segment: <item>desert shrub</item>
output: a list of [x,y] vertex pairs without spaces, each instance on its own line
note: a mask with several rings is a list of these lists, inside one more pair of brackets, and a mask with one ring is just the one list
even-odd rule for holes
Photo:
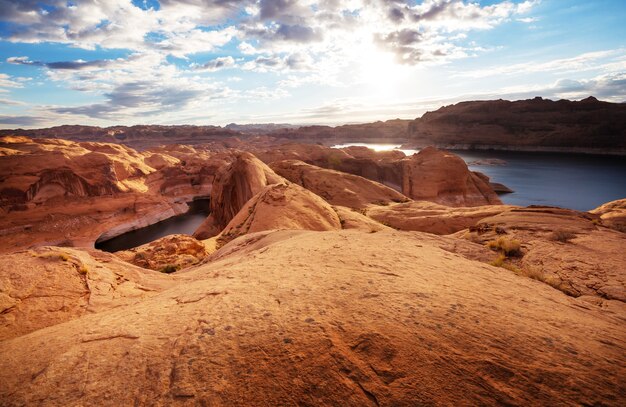
[[159,271],[167,274],[172,273],[178,270],[180,267],[179,265],[167,264],[166,266],[162,267]]
[[557,242],[567,243],[572,239],[576,237],[576,234],[572,232],[563,230],[555,230],[557,231],[553,231],[549,236],[549,239],[553,241],[559,241]]
[[38,255],[39,258],[48,259],[58,259],[63,261],[67,261],[70,259],[69,255],[63,252],[46,252]]
[[513,239],[509,239],[505,237],[501,236],[494,240],[487,242],[487,247],[493,250],[496,250],[508,257],[513,256],[517,256],[521,255],[521,244],[519,240]]
[[519,268],[512,264],[506,262],[507,257],[503,254],[499,254],[493,261],[489,263],[491,265],[496,267],[500,267],[516,273],[519,274],[522,272]]
[[87,274],[89,270],[87,266],[83,264],[78,268],[78,272],[81,274]]

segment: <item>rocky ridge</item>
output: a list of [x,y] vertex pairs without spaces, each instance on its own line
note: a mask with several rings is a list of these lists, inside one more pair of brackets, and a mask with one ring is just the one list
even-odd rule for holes
[[[625,401],[626,347],[626,285],[623,255],[626,239],[619,228],[621,202],[610,203],[589,213],[556,208],[494,205],[488,181],[446,153],[430,148],[410,158],[356,151],[285,146],[256,153],[267,165],[253,155],[232,149],[216,153],[190,147],[165,147],[146,152],[118,151],[94,168],[79,166],[71,171],[89,182],[119,183],[129,191],[79,196],[55,177],[40,188],[56,183],[65,191],[35,202],[26,195],[22,208],[5,207],[5,223],[24,230],[3,229],[6,255],[0,255],[0,359],[0,397],[7,406],[44,403],[50,405],[203,404],[332,404],[355,405],[469,404],[583,404],[622,405]],[[68,244],[91,244],[93,236],[137,218],[142,207],[150,214],[157,205],[176,204],[177,194],[188,196],[209,191],[219,224],[212,220],[216,235],[208,241],[173,235],[116,255],[85,247],[41,247],[42,240],[61,234]],[[31,160],[32,140],[12,141],[2,145],[5,153]],[[413,195],[432,201],[414,200],[371,179],[400,181]],[[60,163],[76,161],[89,148],[66,141],[67,153]],[[37,182],[23,173],[2,173],[8,186]],[[122,162],[126,177],[103,171],[125,156]],[[369,173],[370,180],[336,171],[339,166]],[[64,144],[43,143],[49,154],[57,158]],[[167,186],[169,170],[185,181]],[[164,265],[176,266],[170,275],[153,271]],[[72,212],[86,217],[71,228]],[[202,173],[207,182],[193,185]],[[53,212],[55,225],[44,214]],[[141,198],[145,204],[129,206]]]

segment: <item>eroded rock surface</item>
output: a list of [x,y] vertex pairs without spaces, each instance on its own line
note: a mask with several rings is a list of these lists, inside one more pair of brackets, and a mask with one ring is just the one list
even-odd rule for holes
[[232,219],[219,236],[219,240],[223,243],[245,234],[275,229],[303,230],[324,231],[341,229],[340,218],[331,206],[320,197],[294,183],[286,182],[267,186],[246,203],[238,214]]
[[[0,396],[7,405],[35,404],[44,399],[47,405],[97,404],[102,405],[156,404],[324,404],[328,405],[503,404],[586,404],[623,405],[626,391],[623,379],[626,369],[626,335],[621,328],[624,317],[565,294],[541,283],[443,250],[429,243],[430,236],[415,232],[289,231],[242,236],[220,250],[227,252],[232,244],[237,250],[183,273],[174,286],[135,304],[91,314],[0,342]],[[242,256],[240,239],[256,246]]]
[[366,209],[367,216],[377,221],[396,229],[403,230],[421,231],[441,235],[450,234],[467,228],[474,225],[480,220],[513,208],[507,205],[488,205],[472,207],[461,207],[455,208],[424,201],[413,201],[404,203],[393,204],[385,206],[372,206]]
[[599,215],[602,224],[616,230],[626,233],[626,199],[622,199],[606,203],[595,209],[589,212]]
[[205,197],[210,194],[215,172],[232,160],[230,152],[213,153],[186,146],[161,147],[141,153],[123,145],[91,142],[78,143],[59,139],[33,139],[9,136],[1,138],[0,145],[5,153],[0,160],[0,251],[4,252],[39,245],[92,246],[97,239],[104,240],[185,212],[188,208],[186,203],[197,197]]
[[321,168],[295,160],[286,160],[272,163],[271,168],[279,175],[290,181],[298,184],[323,198],[331,204],[360,209],[372,204],[384,205],[394,202],[407,202],[409,198],[389,187],[362,177],[338,171]]
[[284,179],[276,174],[265,164],[250,153],[239,153],[233,162],[219,171],[214,181],[211,193],[210,214],[206,221],[195,231],[194,236],[199,239],[206,239],[216,235],[228,224],[249,200],[266,186],[284,181]]
[[35,249],[0,256],[0,340],[17,337],[42,328],[62,323],[88,314],[138,302],[155,294],[170,286],[172,279],[165,275],[133,266],[118,259],[114,255],[93,250],[78,250],[73,248],[39,247]]
[[183,269],[198,263],[210,254],[204,243],[191,236],[178,234],[176,235],[169,235],[146,244],[128,250],[115,252],[115,255],[125,261],[144,268],[170,273],[178,270]]
[[521,273],[541,281],[575,297],[586,296],[594,296],[596,301],[602,298],[626,302],[626,275],[624,271],[624,253],[626,249],[626,235],[599,225],[599,215],[551,207],[530,207],[528,208],[514,208],[493,216],[482,219],[468,232],[458,232],[458,236],[463,236],[476,242],[485,243],[496,240],[500,237],[510,241],[517,240],[521,245],[520,255],[512,257],[511,261],[519,267]]
[[415,200],[423,200],[451,206],[476,206],[502,203],[490,185],[486,176],[469,171],[468,167],[459,156],[429,147],[402,161],[403,176],[402,181],[402,192],[407,196]]

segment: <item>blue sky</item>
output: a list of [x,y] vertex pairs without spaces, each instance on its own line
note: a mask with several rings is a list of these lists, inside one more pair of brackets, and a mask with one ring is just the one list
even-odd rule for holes
[[418,117],[425,111],[462,100],[503,98],[516,99],[535,97],[579,99],[592,95],[607,101],[626,102],[626,0],[579,1],[575,0],[473,1],[449,0],[402,1],[387,0],[74,0],[0,0],[0,128],[32,128],[66,124],[112,125],[153,124],[223,125],[231,122],[254,123],[335,124]]

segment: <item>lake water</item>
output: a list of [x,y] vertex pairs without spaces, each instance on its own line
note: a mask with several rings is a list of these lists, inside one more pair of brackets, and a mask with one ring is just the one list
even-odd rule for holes
[[[543,205],[556,206],[586,211],[593,209],[606,202],[618,199],[626,198],[626,158],[622,157],[559,153],[541,153],[494,151],[467,151],[452,151],[468,162],[489,159],[505,160],[505,165],[469,165],[470,170],[479,171],[489,176],[493,182],[499,182],[514,190],[514,193],[506,194],[499,196],[504,203],[523,206],[534,205]],[[394,144],[372,145],[365,143],[357,143],[359,145],[381,150],[400,149]]]
[[143,228],[128,232],[107,241],[96,243],[95,247],[100,250],[111,252],[130,249],[153,241],[162,237],[173,234],[183,234],[192,235],[193,233],[208,216],[209,208],[209,201],[203,199],[189,203],[190,209],[187,213],[173,217]]

